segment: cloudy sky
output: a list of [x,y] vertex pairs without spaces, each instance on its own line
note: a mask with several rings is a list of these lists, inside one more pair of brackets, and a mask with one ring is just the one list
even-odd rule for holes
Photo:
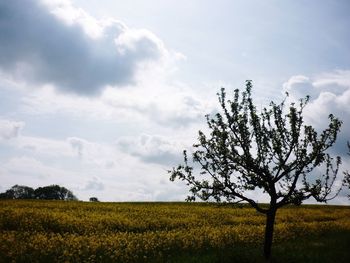
[[[0,0],[0,192],[4,191],[16,183],[35,187],[52,184],[59,184],[71,189],[82,201],[96,195],[102,201],[184,200],[187,191],[183,184],[169,182],[167,170],[181,161],[181,151],[195,143],[198,129],[205,129],[205,114],[215,111],[217,106],[216,92],[223,86],[230,92],[235,88],[244,88],[245,79],[253,80],[257,105],[264,105],[271,100],[280,100],[286,90],[296,99],[311,94],[311,102],[306,111],[307,120],[320,129],[325,128],[328,114],[333,113],[344,121],[341,136],[333,152],[343,156],[343,169],[350,169],[350,161],[346,153],[346,141],[350,139],[350,6],[349,0],[320,1],[314,0],[293,1],[227,0],[210,1],[206,0],[148,0],[111,1],[105,0]],[[345,199],[343,195],[334,202],[343,203]]]

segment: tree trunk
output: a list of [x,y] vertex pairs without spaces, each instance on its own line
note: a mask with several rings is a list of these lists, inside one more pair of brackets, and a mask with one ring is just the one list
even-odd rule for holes
[[264,255],[266,260],[269,260],[271,255],[271,250],[273,238],[274,225],[275,221],[276,212],[276,208],[272,207],[271,207],[269,211],[267,212],[266,217],[265,235],[264,246]]

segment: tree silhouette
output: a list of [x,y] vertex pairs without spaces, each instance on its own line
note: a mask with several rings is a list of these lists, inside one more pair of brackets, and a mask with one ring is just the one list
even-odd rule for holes
[[[196,199],[235,202],[247,202],[258,211],[266,215],[264,247],[264,257],[270,259],[275,217],[278,209],[288,204],[300,204],[305,200],[312,197],[319,202],[324,202],[336,196],[339,190],[330,198],[340,162],[340,157],[333,158],[326,152],[335,142],[342,122],[329,114],[329,127],[319,134],[312,126],[304,124],[303,111],[309,100],[309,96],[300,100],[298,104],[292,103],[285,109],[286,99],[279,104],[271,102],[268,108],[264,108],[258,112],[251,96],[252,82],[247,80],[245,91],[240,94],[239,89],[235,90],[233,100],[227,100],[225,91],[223,87],[218,95],[222,113],[217,113],[214,117],[206,116],[210,133],[208,137],[204,132],[199,131],[198,143],[193,145],[192,161],[188,159],[188,154],[184,150],[184,163],[169,171],[171,180],[179,179],[185,181],[190,188],[190,194],[186,200],[191,201]],[[270,197],[269,205],[262,205],[252,199],[248,193],[259,189]],[[317,173],[314,169],[323,165],[325,169],[324,174]]]
[[36,188],[35,190],[31,187],[19,185],[15,185],[3,193],[0,193],[0,199],[34,199],[57,200],[78,200],[76,196],[69,190],[64,187],[57,185],[52,185],[41,187]]
[[6,192],[0,194],[0,198],[3,199],[33,199],[34,197],[34,189],[30,187],[26,186],[18,185],[14,185],[14,186],[7,190],[6,191]]
[[35,197],[36,199],[55,200],[77,200],[77,199],[70,190],[67,189],[58,185],[49,185],[51,186],[40,187],[34,190]]
[[96,197],[90,197],[89,200],[91,202],[99,202],[98,198]]

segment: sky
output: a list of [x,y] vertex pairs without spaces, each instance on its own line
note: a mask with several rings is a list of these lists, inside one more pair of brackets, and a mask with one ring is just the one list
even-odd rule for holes
[[[170,182],[167,171],[182,161],[182,152],[196,142],[198,130],[205,130],[205,114],[216,112],[218,106],[216,94],[223,86],[230,95],[235,88],[244,89],[245,79],[253,80],[253,96],[258,106],[266,106],[270,100],[281,101],[286,91],[296,100],[311,94],[311,100],[305,111],[305,120],[320,130],[326,128],[328,116],[331,112],[343,121],[341,133],[332,153],[343,157],[342,171],[350,168],[350,161],[345,144],[350,138],[350,3],[346,0],[323,1],[309,0],[292,1],[228,0],[211,1],[207,0],[148,0],[111,1],[105,0],[0,0],[0,193],[16,184],[35,187],[53,184],[59,184],[71,190],[82,201],[94,195],[103,201],[183,201],[189,191],[182,182]],[[345,191],[332,203],[343,204],[348,203]],[[264,197],[256,193],[254,199],[264,201]]]

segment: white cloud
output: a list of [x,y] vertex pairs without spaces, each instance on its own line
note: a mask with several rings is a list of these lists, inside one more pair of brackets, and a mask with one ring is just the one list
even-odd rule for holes
[[346,141],[350,141],[349,133],[350,135],[350,70],[336,70],[338,71],[320,74],[310,78],[303,76],[292,76],[289,81],[284,84],[284,89],[290,93],[291,100],[296,100],[306,96],[312,94],[310,102],[305,109],[305,113],[306,121],[312,124],[319,130],[327,128],[328,122],[328,115],[332,114],[339,118],[343,123],[339,137],[334,151],[338,154],[345,155],[346,147]]
[[75,156],[74,152],[71,148],[70,145],[63,141],[52,139],[39,137],[27,136],[20,136],[13,145],[23,152],[24,151],[32,155],[44,156],[47,158],[67,157],[70,158]]
[[21,103],[20,110],[28,114],[40,115],[51,114],[49,115],[61,114],[65,114],[69,117],[76,117],[95,121],[106,120],[113,122],[139,122],[156,124],[173,129],[182,128],[198,122],[204,122],[204,115],[213,112],[217,104],[215,95],[211,99],[203,98],[202,94],[197,94],[187,86],[185,90],[181,85],[169,85],[161,81],[149,83],[146,80],[133,88],[129,86],[122,89],[114,89],[108,86],[103,92],[100,97],[83,97],[57,93],[51,86],[47,85],[39,89],[35,90],[21,98]]
[[317,88],[322,89],[331,89],[333,93],[340,94],[342,93],[350,87],[350,70],[337,70],[333,72],[329,72],[318,75],[314,81],[314,84]]
[[22,128],[25,126],[24,122],[12,121],[13,120],[1,119],[0,117],[0,139],[5,140],[10,140],[10,139],[18,137]]
[[292,99],[297,100],[301,98],[303,98],[307,95],[308,95],[312,98],[310,99],[314,99],[318,96],[318,92],[309,78],[305,76],[301,75],[295,75],[297,76],[292,76],[285,84],[284,82],[283,89],[284,91],[291,95]]
[[46,85],[41,88],[34,90],[30,93],[25,93],[21,100],[20,111],[32,115],[54,115],[63,113],[72,117],[87,118],[95,120],[107,119],[110,120],[114,118],[113,108],[106,104],[98,98],[92,97],[85,97],[68,95],[68,94],[57,93],[52,86]]
[[[53,14],[59,18],[65,23],[69,26],[73,27],[74,26],[80,26],[86,34],[93,38],[99,38],[103,37],[104,29],[108,28],[108,24],[113,24],[113,21],[108,20],[106,21],[99,21],[97,20],[82,9],[74,7],[72,3],[68,0],[41,0],[41,2],[47,6],[51,14]],[[120,26],[120,30],[127,27],[125,27],[122,22],[116,21]]]
[[85,145],[86,141],[81,139],[82,138],[73,137],[69,137],[71,138],[67,138],[67,140],[75,151],[76,151],[78,156],[81,157],[82,157],[83,153],[84,143]]
[[292,76],[283,86],[284,91],[287,91],[292,97],[292,99],[297,100],[303,98],[307,95],[311,96],[311,100],[316,100],[321,93],[328,92],[340,96],[349,89],[350,85],[350,70],[335,70],[337,71],[317,75],[312,78],[306,76],[300,75]]
[[175,85],[173,86],[166,85],[165,83],[156,83],[153,87],[148,83],[143,84],[148,88],[144,89],[120,90],[107,89],[101,98],[104,103],[112,107],[116,112],[120,112],[119,116],[127,116],[131,113],[135,116],[141,117],[148,121],[151,121],[165,127],[175,128],[182,128],[194,123],[201,121],[204,121],[205,114],[213,112],[216,107],[215,99],[208,101],[202,98],[201,94],[196,94],[189,88],[184,92],[181,87]]
[[[66,187],[71,190],[81,199],[86,200],[90,197],[97,195],[100,200],[118,201],[167,200],[182,200],[185,189],[181,192],[179,186],[168,181],[168,175],[164,167],[140,161],[137,157],[122,152],[113,145],[98,143],[85,140],[78,137],[71,137],[64,140],[55,140],[37,137],[20,136],[16,142],[11,144],[17,151],[16,155],[4,158],[0,167],[0,176],[3,187],[7,189],[16,183],[35,187],[52,184],[58,184]],[[161,145],[161,149],[166,152],[172,146],[166,145]],[[77,150],[75,144],[81,145],[81,155],[77,155]],[[164,189],[170,190],[168,195]],[[153,140],[149,145],[158,140]]]
[[95,177],[92,178],[92,179],[87,182],[85,187],[84,190],[88,190],[91,191],[89,190],[98,191],[103,191],[105,189],[105,185],[103,183],[99,178]]
[[77,137],[71,137],[61,140],[38,137],[24,136],[20,136],[12,146],[15,147],[22,152],[30,155],[41,160],[45,160],[46,162],[64,166],[69,164],[73,169],[78,167],[85,168],[110,169],[114,167],[117,160],[123,160],[123,154],[117,151],[114,146],[106,144],[93,142]]
[[163,136],[143,134],[137,137],[123,137],[117,140],[116,145],[120,150],[130,154],[139,158],[143,161],[147,163],[153,163],[165,165],[172,165],[178,163],[181,159],[181,154],[184,147],[179,143],[171,141]]
[[11,1],[2,1],[1,6],[3,14],[0,18],[0,22],[3,26],[0,29],[1,36],[0,41],[0,70],[9,75],[33,85],[51,84],[60,91],[86,95],[99,94],[106,85],[116,86],[127,85],[135,83],[137,71],[141,64],[148,61],[157,61],[170,54],[165,48],[161,40],[151,32],[143,29],[130,29],[119,21],[110,19],[98,20],[87,14],[84,10],[76,8],[68,1],[51,1],[29,0],[25,1],[13,0]]
[[67,185],[70,187],[79,185],[79,179],[78,174],[68,170],[62,168],[56,167],[42,163],[41,161],[35,158],[23,155],[24,156],[15,157],[3,162],[2,167],[2,174],[1,176],[3,184],[8,186],[16,184],[20,184],[32,186],[33,185],[37,186],[45,184],[60,184]]

